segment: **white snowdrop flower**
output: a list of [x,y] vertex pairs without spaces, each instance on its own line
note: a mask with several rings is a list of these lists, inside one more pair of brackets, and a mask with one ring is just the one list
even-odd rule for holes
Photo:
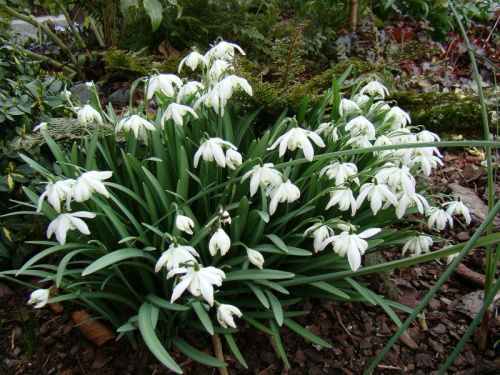
[[342,257],[347,254],[348,260],[351,268],[354,272],[361,266],[361,255],[363,255],[368,248],[368,243],[364,239],[374,236],[382,230],[378,228],[372,228],[359,233],[361,234],[350,233],[350,231],[343,231],[341,234],[330,237],[323,242],[322,246],[323,250],[328,244],[332,243],[334,251]]
[[102,181],[106,179],[111,178],[113,172],[109,171],[89,171],[82,174],[76,181],[74,185],[72,195],[77,202],[82,202],[88,200],[93,192],[101,194],[107,198],[109,198],[109,194],[106,189]]
[[441,230],[445,229],[447,222],[452,229],[453,226],[453,220],[450,214],[444,210],[440,208],[434,207],[430,207],[426,212],[426,216],[428,216],[428,227],[431,228],[435,226],[437,230],[441,231]]
[[325,209],[328,209],[338,204],[340,211],[346,211],[351,207],[351,216],[354,216],[356,211],[356,201],[353,194],[352,190],[348,188],[340,188],[342,189],[337,189],[330,192],[330,199]]
[[[136,139],[143,138],[139,135],[146,129],[152,131],[156,131],[155,127],[152,123],[145,119],[144,119],[137,115],[132,115],[126,118],[125,118],[120,121],[115,129],[115,134],[122,130],[128,131],[132,131]],[[147,140],[147,135],[146,138]]]
[[389,96],[389,92],[387,88],[383,85],[376,81],[372,81],[365,86],[360,90],[360,94],[362,95],[366,93],[367,94],[371,96],[380,96],[383,100],[387,94]]
[[394,165],[393,163],[387,163],[374,175],[378,182],[384,183],[396,189],[402,190],[411,198],[415,193],[415,189],[416,183],[415,179],[412,175],[409,168],[403,165],[399,167]]
[[219,213],[219,216],[221,224],[231,224],[232,220],[230,215],[228,211],[221,209]]
[[218,268],[212,267],[203,268],[201,265],[195,265],[195,268],[188,268],[184,267],[172,269],[167,275],[167,279],[168,279],[176,275],[183,274],[180,278],[172,293],[171,299],[171,303],[178,299],[187,288],[191,294],[196,297],[202,296],[212,307],[214,303],[214,293],[213,284],[220,287],[222,284],[222,280],[226,277],[224,272]]
[[223,328],[227,328],[229,326],[233,328],[237,328],[237,327],[234,321],[233,314],[239,317],[243,316],[242,315],[241,311],[236,307],[232,305],[226,304],[220,304],[217,309],[217,319],[219,323]]
[[342,98],[339,104],[339,112],[340,116],[343,116],[353,112],[360,112],[361,110],[356,102],[345,98]]
[[266,195],[271,197],[270,207],[269,205],[270,216],[274,214],[277,208],[278,203],[286,202],[291,203],[300,198],[300,190],[288,179],[287,182],[283,182],[278,185],[269,185],[266,191]]
[[253,94],[252,88],[246,79],[239,77],[235,75],[230,75],[221,80],[217,85],[218,86],[219,96],[224,99],[230,99],[233,93],[233,90],[240,88],[244,90],[248,95],[252,96]]
[[408,164],[408,167],[411,168],[415,165],[419,165],[426,176],[430,176],[433,168],[437,168],[438,165],[443,165],[440,155],[436,156],[432,154],[433,150],[434,149],[439,153],[437,148],[417,148],[413,149],[412,156]]
[[215,160],[218,165],[222,167],[226,167],[226,159],[222,146],[237,151],[237,148],[232,144],[217,137],[213,137],[215,138],[203,139],[201,144],[194,157],[194,167],[197,168],[199,160],[202,156],[203,160],[211,162]]
[[247,178],[251,176],[250,183],[250,195],[253,196],[257,191],[259,186],[267,187],[268,185],[272,185],[276,186],[282,184],[282,174],[274,168],[274,164],[270,163],[267,163],[262,166],[258,165],[254,166],[251,170],[244,174],[242,178],[243,183]]
[[198,99],[193,107],[194,110],[196,110],[202,102],[206,107],[211,108],[213,107],[216,113],[220,112],[220,116],[224,116],[224,108],[227,103],[227,99],[221,98],[219,90],[218,91],[219,86],[215,85],[213,89],[209,89],[207,93],[203,95]]
[[71,213],[67,213],[61,214],[49,224],[47,231],[47,238],[51,239],[51,235],[55,233],[57,241],[62,245],[64,245],[66,241],[67,231],[77,229],[83,234],[87,235],[91,234],[86,223],[79,218],[93,218],[97,215],[89,212],[80,211],[80,212]]
[[[378,147],[385,146],[393,145],[393,141],[388,137],[385,135],[382,135],[378,136],[373,145],[374,147]],[[375,152],[376,155],[380,155],[382,157],[388,157],[394,154],[394,150],[383,150],[385,151],[381,151]]]
[[329,226],[320,224],[315,224],[309,228],[304,232],[303,237],[310,236],[308,235],[312,234],[314,239],[313,243],[313,247],[316,253],[325,249],[322,246],[323,242],[329,237],[334,234],[333,230]]
[[314,150],[312,145],[308,138],[310,138],[317,146],[321,147],[325,147],[325,144],[319,135],[315,133],[305,129],[299,127],[295,127],[283,135],[278,138],[267,150],[273,150],[279,143],[279,156],[282,157],[285,153],[287,148],[292,151],[298,148],[302,149],[307,160],[312,161],[314,156]]
[[[336,161],[323,168],[320,173],[320,177],[326,174],[329,179],[331,180],[335,179],[335,186],[342,185],[350,180],[352,176],[355,176],[358,172],[357,166],[353,163],[345,163]],[[359,185],[359,178],[355,177],[351,179],[355,182],[355,183]]]
[[209,50],[205,55],[205,57],[211,60],[214,59],[221,59],[229,61],[233,61],[234,57],[235,50],[239,51],[242,55],[246,55],[245,54],[241,47],[233,43],[229,43],[225,41],[221,41],[216,45]]
[[396,207],[398,206],[398,202],[396,198],[387,185],[382,183],[366,183],[361,186],[359,195],[356,201],[356,208],[359,209],[366,198],[371,202],[370,206],[372,210],[375,216],[382,206],[383,202],[388,201]]
[[366,135],[369,140],[376,140],[376,134],[375,129],[372,123],[367,119],[363,116],[358,116],[347,123],[345,127],[346,131],[350,131],[351,137],[355,137],[359,135]]
[[452,263],[454,259],[458,257],[459,253],[454,253],[456,254],[452,254],[448,256],[447,257],[447,265],[451,264]]
[[230,169],[234,170],[239,166],[242,164],[242,155],[237,151],[232,149],[228,149],[226,152],[226,164]]
[[359,135],[354,137],[351,137],[346,143],[346,145],[352,145],[353,147],[362,148],[371,148],[372,146],[369,135],[364,134]]
[[94,82],[92,81],[87,81],[89,82],[85,82],[86,87],[90,90],[94,87]]
[[66,199],[70,200],[72,195],[72,190],[74,185],[76,181],[74,179],[58,180],[55,183],[51,182],[47,184],[44,192],[39,198],[37,208],[37,212],[41,212],[43,201],[47,196],[47,200],[52,207],[59,213],[61,212],[61,206],[60,202]]
[[171,244],[167,250],[163,252],[157,263],[155,267],[155,272],[159,272],[164,265],[169,271],[176,268],[179,268],[182,263],[196,262],[195,256],[199,258],[199,255],[193,247],[174,244]]
[[181,79],[175,75],[171,74],[159,74],[157,75],[152,75],[147,81],[147,92],[146,97],[148,100],[152,98],[154,94],[158,91],[168,97],[174,97],[175,93],[174,84],[179,88],[183,87],[183,83]]
[[37,290],[36,290],[31,293],[30,298],[28,302],[29,305],[36,305],[33,307],[37,308],[41,308],[45,306],[50,296],[50,289],[39,289]]
[[199,82],[195,81],[190,81],[183,85],[179,91],[177,97],[177,103],[180,103],[184,98],[189,97],[193,95],[197,98],[201,97],[199,92],[205,88],[203,84]]
[[194,228],[194,223],[192,219],[186,216],[182,215],[177,215],[175,223],[176,226],[179,230],[191,235],[193,234],[192,228]]
[[209,242],[209,251],[212,256],[215,256],[220,249],[221,256],[224,256],[228,252],[231,245],[231,242],[229,237],[226,233],[222,228],[218,228],[211,238]]
[[391,108],[385,116],[384,119],[384,123],[390,122],[391,121],[393,122],[390,129],[393,130],[406,127],[408,125],[407,124],[411,123],[411,119],[407,112],[404,111],[400,108],[396,106],[392,108]]
[[430,252],[429,248],[433,243],[432,237],[421,235],[418,235],[408,238],[403,247],[402,252],[403,257],[408,249],[413,253],[412,256],[420,256],[422,252]]
[[213,62],[208,71],[207,76],[208,79],[211,84],[216,84],[220,80],[222,76],[228,73],[232,73],[234,71],[234,67],[229,63],[227,61],[221,60],[220,59]]
[[471,220],[471,217],[470,212],[468,208],[465,204],[460,201],[454,201],[450,202],[447,202],[442,205],[443,208],[447,206],[446,212],[451,216],[452,215],[462,215],[465,219],[467,224],[470,224]]
[[339,140],[338,131],[337,127],[334,127],[332,123],[326,122],[325,123],[321,123],[318,127],[314,132],[319,135],[323,134],[323,136],[326,140],[326,138],[330,138],[333,143]]
[[46,131],[48,126],[47,122],[40,122],[38,125],[33,128],[33,132],[42,131]]
[[72,92],[68,90],[64,89],[61,92],[61,96],[67,100],[68,101],[69,101],[72,94]]
[[97,122],[101,125],[103,125],[103,121],[101,116],[100,113],[93,108],[89,105],[85,105],[80,109],[78,110],[77,115],[77,119],[80,125],[86,125],[92,123],[96,121]]
[[175,103],[170,103],[167,108],[161,119],[162,127],[163,130],[165,122],[169,120],[169,119],[173,119],[174,123],[178,126],[183,126],[183,118],[188,112],[193,115],[193,117],[197,119],[199,118],[195,111],[191,107]]
[[360,107],[364,106],[365,104],[369,102],[370,98],[369,96],[360,94],[355,94],[351,99]]
[[247,249],[247,255],[249,262],[261,269],[263,269],[264,259],[263,255],[259,252],[255,250],[248,248]]
[[422,131],[416,135],[417,139],[422,142],[439,142],[441,141],[440,137],[436,134],[432,132],[425,130]]
[[201,64],[205,67],[207,67],[209,63],[207,58],[199,53],[195,51],[193,51],[181,60],[180,65],[179,63],[178,73],[180,73],[184,64],[191,68],[192,72],[193,71]]
[[[429,207],[428,201],[422,195],[415,193],[411,197],[407,195],[404,191],[403,191],[397,195],[398,200],[398,205],[396,208],[396,214],[399,219],[403,218],[404,215],[409,207],[417,206],[418,211],[423,215]],[[387,202],[385,207],[384,205],[384,209],[388,207]]]

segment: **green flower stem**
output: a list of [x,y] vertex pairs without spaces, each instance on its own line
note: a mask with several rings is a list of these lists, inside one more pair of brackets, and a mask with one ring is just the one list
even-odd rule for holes
[[66,19],[75,39],[77,43],[80,48],[85,50],[85,54],[90,61],[91,56],[87,47],[85,43],[81,37],[79,33],[74,26],[71,18],[65,7],[63,6],[59,0],[54,0],[54,1],[61,11]]
[[26,50],[23,49],[22,52],[29,56],[33,58],[39,59],[45,62],[50,64],[66,73],[70,76],[76,75],[78,73],[73,69],[74,67],[75,66],[69,64],[65,65],[61,63],[46,56],[42,55]]
[[98,27],[95,22],[95,20],[91,17],[87,15],[88,16],[86,16],[89,21],[89,23],[99,44],[100,47],[104,48],[105,46],[105,44],[103,38],[102,32]]

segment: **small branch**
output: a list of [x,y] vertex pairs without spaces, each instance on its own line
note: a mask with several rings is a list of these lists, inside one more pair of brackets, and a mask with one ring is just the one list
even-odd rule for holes
[[105,45],[102,34],[95,22],[95,20],[91,17],[90,16],[86,16],[89,21],[89,23],[95,35],[100,47],[104,48],[106,46]]
[[[223,353],[222,346],[219,335],[218,334],[214,334],[213,336],[212,334],[212,340],[214,348],[214,350],[216,358],[224,362],[225,362]],[[218,369],[220,375],[229,375],[226,367],[219,367]]]
[[61,63],[46,56],[35,53],[30,51],[24,50],[23,49],[23,53],[24,53],[31,57],[42,60],[45,62],[50,64],[66,73],[70,75],[76,75],[77,72],[73,69],[73,65],[65,65]]
[[70,16],[65,7],[61,4],[59,0],[54,0],[56,4],[60,9],[66,19],[71,30],[79,47],[84,50],[86,51],[86,55],[90,62],[91,55],[85,43],[78,32],[74,26]]
[[309,21],[305,21],[297,31],[294,36],[291,43],[288,54],[286,63],[286,67],[284,77],[282,82],[281,87],[284,90],[286,87],[287,82],[289,77],[291,61],[292,59],[294,49],[298,39],[302,32],[304,28],[308,25]]
[[485,286],[486,281],[485,280],[485,276],[474,271],[470,269],[466,266],[464,264],[460,263],[457,267],[454,272],[454,274],[460,277],[469,281],[482,288],[486,287]]

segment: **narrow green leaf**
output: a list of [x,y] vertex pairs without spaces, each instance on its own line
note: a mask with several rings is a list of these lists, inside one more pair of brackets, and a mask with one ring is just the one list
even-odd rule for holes
[[233,334],[224,334],[224,336],[228,345],[235,356],[242,365],[248,370],[248,366],[242,354],[236,344],[232,335]]
[[161,308],[169,310],[178,311],[183,311],[188,310],[190,309],[186,306],[170,302],[153,294],[149,294],[145,296],[145,300],[152,303],[154,305]]
[[135,257],[144,258],[151,260],[153,264],[157,261],[153,256],[146,252],[142,250],[131,248],[126,248],[124,249],[116,250],[98,259],[86,268],[82,274],[82,276],[86,276],[90,274],[100,270],[108,266],[117,264],[117,263],[126,259],[135,258]]
[[179,337],[176,336],[171,339],[171,342],[178,348],[180,352],[187,356],[189,358],[199,363],[214,367],[227,367],[226,363],[218,359],[208,355],[193,347]]
[[297,333],[305,338],[305,339],[322,346],[326,348],[332,348],[332,346],[327,342],[317,336],[298,324],[291,319],[289,318],[285,318],[284,321],[284,325],[286,326]]
[[290,364],[286,355],[286,353],[282,344],[281,338],[278,327],[275,322],[276,321],[270,320],[269,321],[270,327],[273,333],[273,336],[275,341],[276,347],[286,368],[290,368]]
[[293,278],[295,274],[287,272],[269,269],[258,270],[251,269],[253,270],[239,270],[233,271],[226,273],[226,277],[225,281],[248,280],[271,279],[280,279]]
[[209,334],[212,335],[214,334],[214,329],[210,318],[202,303],[198,301],[194,303],[193,302],[192,306],[194,310],[200,321],[203,325]]
[[281,250],[286,253],[288,253],[288,249],[286,244],[277,236],[273,234],[269,234],[265,236],[270,240]]
[[257,298],[266,309],[269,309],[270,307],[269,303],[262,290],[258,287],[254,285],[250,282],[245,282],[246,285],[250,288]]
[[283,319],[284,319],[283,315],[283,311],[281,305],[279,301],[273,293],[267,290],[264,291],[267,295],[270,302],[273,313],[276,321],[280,327],[283,323]]

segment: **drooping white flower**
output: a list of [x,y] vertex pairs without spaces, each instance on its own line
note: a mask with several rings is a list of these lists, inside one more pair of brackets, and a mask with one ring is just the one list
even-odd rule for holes
[[353,194],[352,190],[348,188],[340,188],[342,189],[337,189],[330,192],[330,199],[325,209],[328,209],[338,204],[341,211],[346,211],[351,207],[351,216],[354,216],[357,208],[356,205],[356,201]]
[[227,99],[220,97],[219,86],[215,85],[214,87],[209,89],[207,93],[199,97],[195,104],[194,103],[193,109],[196,110],[202,102],[207,108],[213,108],[216,113],[220,113],[220,117],[224,115],[224,108],[227,103]]
[[188,268],[184,267],[173,269],[167,274],[167,279],[168,279],[176,275],[183,274],[174,288],[171,298],[171,303],[175,302],[187,288],[193,296],[197,297],[201,295],[212,307],[214,303],[214,293],[213,284],[220,287],[222,284],[222,280],[226,277],[224,272],[221,270],[212,266],[204,268],[201,265],[193,268]]
[[357,103],[351,100],[344,98],[340,101],[339,106],[339,112],[340,116],[342,116],[349,113],[361,111]]
[[282,174],[274,168],[274,164],[270,163],[267,163],[262,166],[258,165],[254,166],[251,170],[244,174],[242,178],[242,182],[251,176],[250,185],[250,195],[253,196],[257,191],[259,186],[262,185],[266,188],[269,184],[276,186],[281,184],[282,180]]
[[[375,147],[392,145],[393,141],[388,136],[384,135],[379,135],[375,141],[373,145]],[[374,152],[376,155],[380,155],[381,157],[390,156],[394,154],[394,150],[386,150],[382,151]]]
[[194,228],[194,223],[192,219],[186,216],[182,215],[177,215],[175,223],[176,226],[179,230],[191,235],[193,234],[192,228]]
[[174,97],[175,91],[173,84],[180,88],[184,85],[181,79],[175,75],[171,74],[159,74],[157,75],[153,75],[148,79],[147,84],[147,92],[146,96],[148,100],[152,98],[156,91],[158,91],[168,97]]
[[314,156],[314,150],[312,145],[308,138],[310,138],[317,146],[322,147],[326,147],[323,141],[319,135],[313,132],[299,127],[295,127],[283,135],[278,138],[267,150],[273,150],[279,143],[279,156],[282,157],[285,153],[287,148],[292,151],[298,148],[302,149],[307,160],[312,161]]
[[141,139],[145,128],[146,129],[152,131],[156,131],[154,125],[147,120],[137,115],[132,115],[128,117],[121,120],[118,125],[115,129],[115,134],[122,130],[128,131],[132,131],[136,139]]
[[97,215],[89,212],[81,211],[79,212],[71,213],[67,213],[61,214],[49,224],[47,231],[47,238],[50,238],[55,233],[57,239],[60,244],[64,245],[66,241],[67,232],[70,230],[78,229],[82,234],[89,235],[90,232],[86,223],[79,218],[93,218]]
[[193,117],[197,119],[199,118],[195,111],[191,107],[175,103],[170,103],[167,108],[161,119],[162,127],[163,129],[165,122],[172,118],[175,124],[179,126],[183,126],[183,118],[188,112],[193,115]]
[[89,171],[82,174],[76,181],[73,187],[72,195],[77,202],[82,202],[88,200],[93,192],[101,194],[107,198],[109,198],[109,194],[106,189],[102,181],[106,179],[111,178],[113,172],[109,171]]
[[384,183],[388,185],[393,188],[402,190],[411,198],[415,193],[415,189],[416,183],[415,179],[412,175],[409,168],[403,165],[399,167],[394,165],[393,163],[386,163],[381,170],[380,170],[374,175],[378,182]]
[[303,235],[304,237],[308,236],[312,234],[314,239],[313,243],[313,247],[316,252],[322,251],[325,247],[322,247],[323,242],[333,234],[333,230],[329,226],[318,223],[320,224],[315,224],[307,229]]
[[333,142],[337,141],[339,139],[337,127],[334,127],[332,123],[330,122],[324,122],[326,123],[321,123],[318,127],[314,132],[319,135],[323,134],[324,139],[325,138],[329,137]]
[[47,129],[48,125],[47,122],[40,122],[38,125],[33,128],[33,132],[42,131],[48,130]]
[[242,88],[248,95],[252,96],[253,94],[252,88],[246,79],[239,77],[235,75],[230,75],[221,80],[217,85],[219,92],[219,96],[224,99],[230,99],[235,89]]
[[229,237],[226,233],[222,228],[218,228],[211,238],[209,242],[209,251],[212,256],[215,256],[220,249],[221,256],[224,256],[229,250],[231,245],[231,241]]
[[372,146],[371,142],[370,141],[370,136],[369,136],[365,134],[360,134],[360,135],[352,137],[346,142],[346,145],[353,145],[354,147],[361,148],[371,148]]
[[211,84],[216,84],[224,75],[228,73],[232,73],[234,71],[234,67],[231,64],[224,60],[219,59],[219,60],[214,61],[211,65],[208,71],[207,76],[208,79]]
[[459,253],[454,253],[456,254],[452,254],[448,256],[447,257],[447,265],[451,264],[452,263],[454,259],[458,257]]
[[395,196],[390,190],[386,184],[380,183],[366,183],[361,186],[359,195],[356,201],[356,207],[360,208],[363,202],[366,198],[371,202],[370,206],[375,216],[382,206],[383,202],[388,201],[397,207],[398,206],[398,202]]
[[370,99],[370,97],[366,95],[362,94],[355,94],[351,99],[360,107],[364,106]]
[[228,149],[226,152],[226,164],[230,169],[234,170],[239,166],[242,164],[242,155],[237,151],[232,149]]
[[226,167],[226,159],[222,146],[237,151],[237,148],[232,144],[217,137],[213,137],[215,138],[203,139],[201,144],[194,157],[194,167],[196,168],[198,165],[201,156],[203,160],[211,162],[215,160],[218,165],[222,167]]
[[50,289],[39,289],[37,290],[36,290],[31,293],[30,298],[28,302],[29,305],[36,305],[33,307],[37,308],[41,308],[45,306],[50,296]]
[[389,95],[389,92],[387,88],[383,85],[376,81],[372,81],[363,87],[360,92],[361,95],[365,94],[365,93],[371,96],[380,96],[383,100],[385,97],[385,95]]
[[428,218],[428,227],[431,228],[435,225],[439,231],[443,230],[446,226],[447,222],[452,229],[453,225],[453,220],[450,214],[443,209],[436,207],[431,207],[426,211],[426,215],[430,218]]
[[[347,181],[353,176],[355,176],[358,172],[357,166],[353,163],[345,163],[336,161],[323,168],[320,173],[321,178],[325,173],[330,180],[335,179],[335,186],[339,186],[344,184]],[[351,179],[359,185],[359,178],[356,177]]]
[[441,154],[438,156],[433,155],[433,151],[439,153],[438,148],[417,148],[412,150],[412,155],[410,160],[408,164],[409,169],[415,165],[419,165],[426,176],[430,176],[433,168],[437,168],[438,165],[443,165],[441,158]]
[[258,251],[253,249],[247,248],[247,256],[250,262],[251,263],[261,269],[263,268],[264,260],[265,262],[263,255],[259,252]]
[[385,116],[384,119],[384,123],[391,121],[393,122],[390,129],[393,130],[406,127],[408,125],[407,124],[411,123],[411,119],[407,112],[404,111],[400,108],[396,106],[392,108],[391,108]]
[[278,203],[282,203],[286,201],[290,203],[300,198],[300,190],[288,179],[287,182],[283,182],[278,185],[269,185],[266,190],[266,196],[270,196],[271,200],[269,210],[270,215],[274,214],[277,208]]
[[429,204],[425,197],[419,194],[415,193],[411,197],[407,195],[403,190],[398,196],[398,205],[396,209],[396,214],[399,219],[403,218],[404,215],[409,207],[417,206],[418,211],[422,214],[429,208]]
[[440,137],[436,134],[432,132],[425,130],[424,130],[419,133],[416,134],[417,139],[422,142],[439,142],[441,141]]
[[433,243],[432,237],[421,235],[418,235],[408,238],[403,247],[402,252],[403,257],[408,249],[413,253],[412,256],[420,256],[422,252],[429,252],[429,248]]
[[177,103],[180,103],[184,98],[192,96],[193,94],[197,94],[195,95],[198,99],[200,96],[199,92],[205,88],[203,84],[199,82],[195,81],[190,81],[183,85],[179,91],[177,97]]
[[68,198],[71,198],[71,193],[74,185],[76,181],[72,179],[67,179],[54,182],[56,183],[51,182],[47,184],[44,192],[39,198],[37,208],[37,212],[40,212],[44,198],[47,197],[47,200],[57,212],[61,213],[61,206],[60,202]]
[[348,260],[351,268],[354,272],[361,266],[361,255],[364,254],[368,247],[368,243],[364,239],[374,236],[382,230],[378,228],[372,228],[359,233],[361,234],[350,233],[350,231],[343,231],[341,234],[330,237],[323,242],[322,246],[323,250],[328,244],[332,243],[334,251],[343,257],[347,254]]
[[463,202],[459,201],[453,201],[451,202],[447,202],[442,205],[442,207],[444,207],[448,206],[449,207],[445,210],[450,216],[453,215],[462,215],[465,219],[467,224],[470,224],[471,220],[471,217],[469,209]]
[[90,90],[93,89],[94,85],[95,85],[93,81],[87,81],[89,82],[85,82],[86,87]]
[[200,63],[201,64],[206,67],[207,67],[209,63],[207,58],[199,53],[195,51],[192,52],[182,59],[179,65],[178,72],[180,73],[184,64],[185,64],[189,67],[194,71],[197,67]]
[[193,247],[173,244],[171,244],[167,250],[162,254],[157,263],[155,267],[155,272],[159,272],[164,265],[169,271],[175,268],[179,268],[181,263],[196,262],[195,257],[199,257],[199,255]]
[[370,140],[376,140],[376,134],[375,129],[372,123],[367,119],[363,116],[358,116],[347,123],[345,127],[345,131],[350,131],[351,137],[355,137],[361,135],[365,135]]
[[245,54],[241,47],[233,43],[229,43],[225,41],[221,41],[216,45],[209,50],[204,56],[211,60],[216,59],[221,59],[231,61],[234,59],[234,53],[237,49],[242,55],[246,55]]
[[229,326],[236,329],[236,325],[234,321],[233,314],[239,317],[243,316],[242,315],[241,311],[236,307],[232,305],[226,304],[220,304],[217,309],[217,319],[219,323],[223,328],[227,328]]
[[80,109],[78,110],[77,115],[77,119],[79,123],[79,124],[84,126],[91,123],[96,121],[101,125],[103,125],[103,121],[101,116],[100,113],[89,105],[85,105]]
[[68,101],[69,101],[72,94],[73,93],[69,90],[63,89],[61,92],[61,96],[67,100]]

